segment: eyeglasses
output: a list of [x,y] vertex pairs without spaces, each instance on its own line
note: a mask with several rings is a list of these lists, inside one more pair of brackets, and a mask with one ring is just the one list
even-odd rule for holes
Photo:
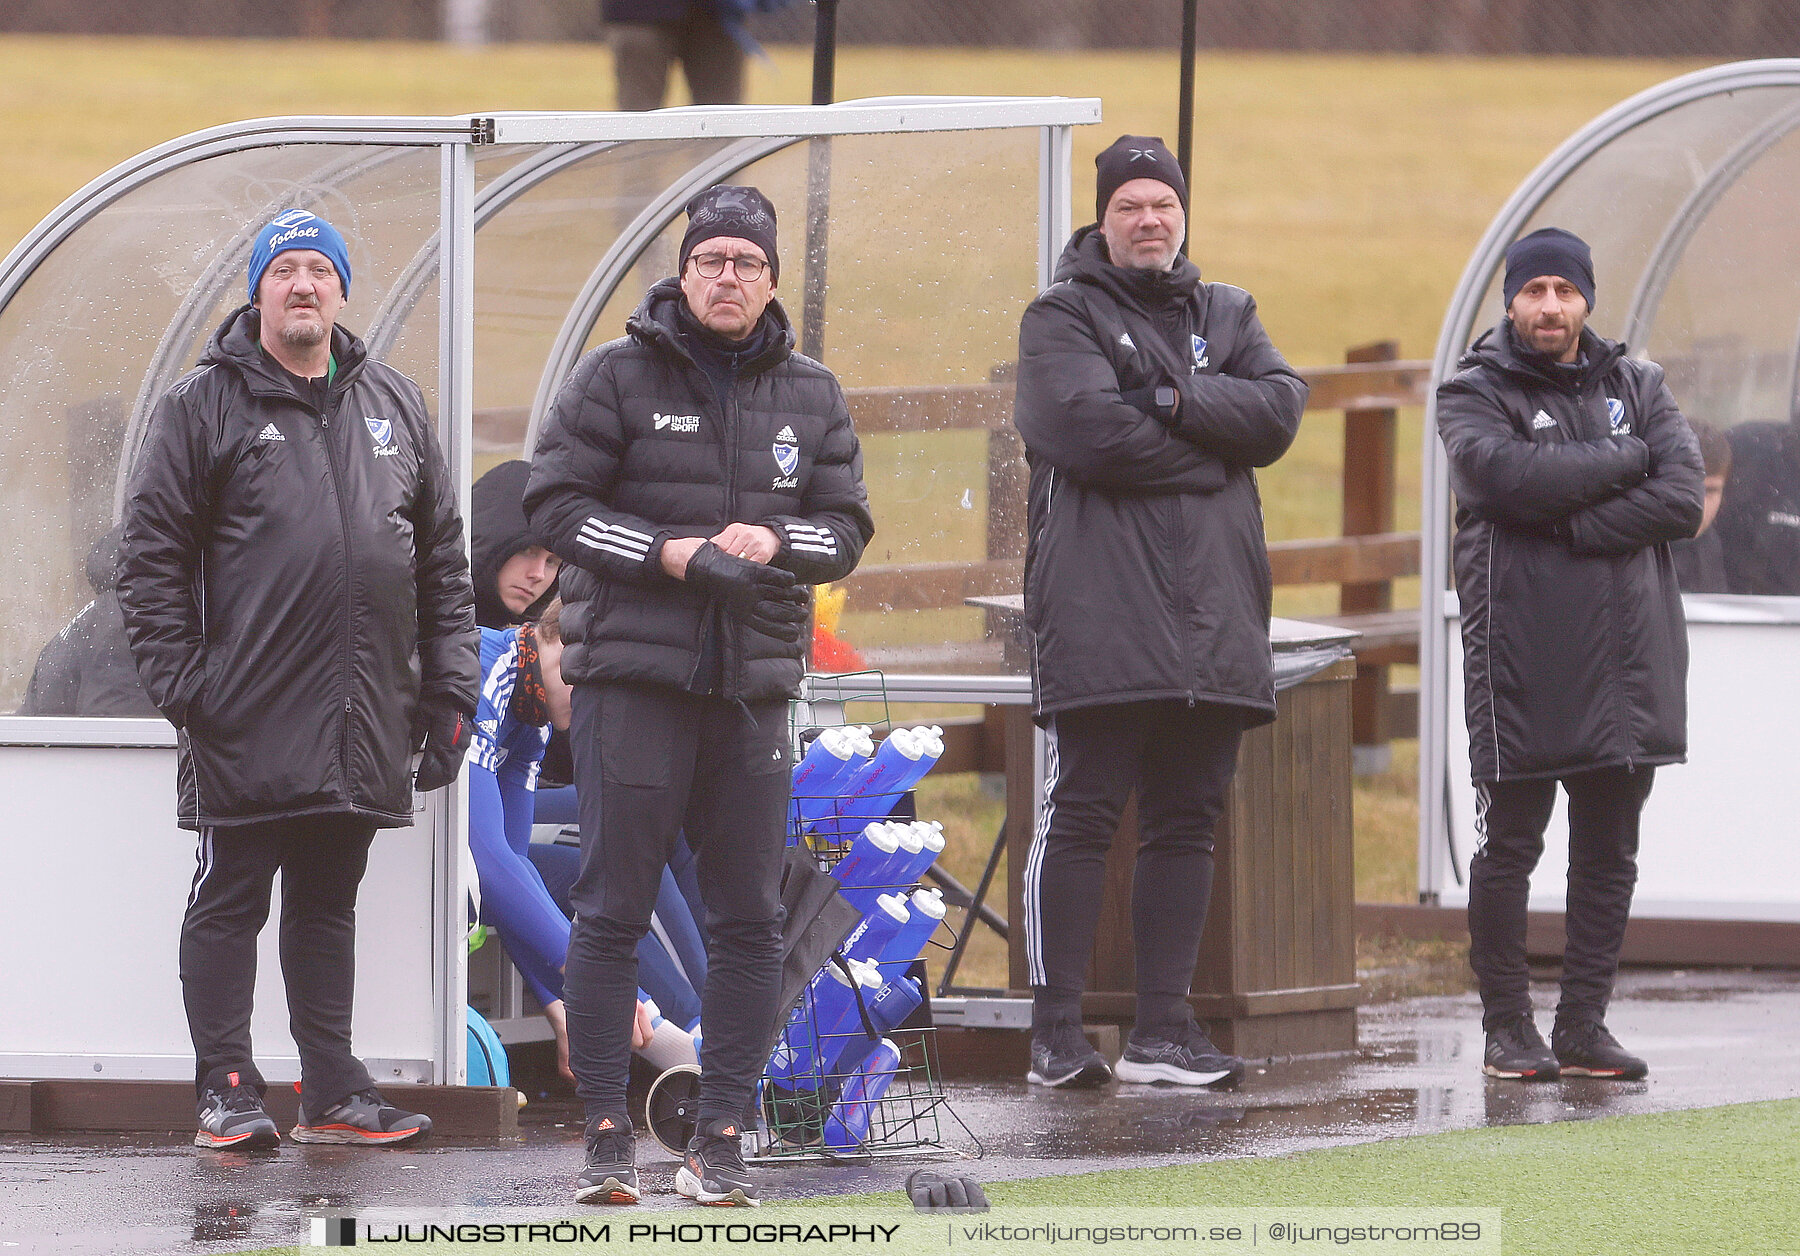
[[704,279],[717,279],[722,275],[727,263],[731,264],[738,280],[751,284],[759,279],[770,264],[761,259],[745,255],[729,256],[713,253],[691,255],[690,259],[697,273]]

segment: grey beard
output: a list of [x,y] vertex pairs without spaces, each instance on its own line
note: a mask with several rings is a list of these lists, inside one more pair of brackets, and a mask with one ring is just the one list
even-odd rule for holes
[[330,329],[322,324],[291,324],[278,331],[278,337],[284,346],[291,349],[309,349],[317,346],[328,338]]

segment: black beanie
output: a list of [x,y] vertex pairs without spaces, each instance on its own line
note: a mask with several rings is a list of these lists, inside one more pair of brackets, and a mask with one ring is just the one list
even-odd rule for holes
[[1138,178],[1150,178],[1164,183],[1174,190],[1185,214],[1188,208],[1188,190],[1186,180],[1178,162],[1160,137],[1123,135],[1096,157],[1096,222],[1104,221],[1111,198],[1122,184]]
[[1503,306],[1508,309],[1519,291],[1534,279],[1544,276],[1557,276],[1570,281],[1584,297],[1591,312],[1595,304],[1595,281],[1590,247],[1582,239],[1565,229],[1546,227],[1532,232],[1511,244],[1505,254],[1506,267],[1503,282]]
[[773,205],[758,189],[748,186],[718,185],[696,194],[686,206],[690,221],[680,246],[678,272],[684,272],[689,257],[697,245],[710,238],[733,237],[748,241],[760,246],[770,265],[772,280],[779,281],[779,265],[776,246],[776,213]]

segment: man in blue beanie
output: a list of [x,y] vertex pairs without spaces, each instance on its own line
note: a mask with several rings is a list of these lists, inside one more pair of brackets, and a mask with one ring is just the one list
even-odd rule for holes
[[[1458,504],[1453,555],[1464,645],[1465,701],[1478,820],[1469,880],[1470,960],[1479,982],[1486,1039],[1483,1070],[1490,1077],[1540,1082],[1567,1076],[1642,1079],[1648,1063],[1625,1050],[1604,1024],[1635,885],[1639,819],[1658,767],[1685,759],[1687,640],[1670,543],[1694,535],[1702,519],[1702,464],[1697,442],[1664,382],[1663,370],[1586,327],[1597,292],[1591,252],[1579,236],[1554,227],[1532,231],[1507,249],[1502,289],[1505,317],[1472,345],[1437,395],[1437,422]],[[1527,895],[1560,784],[1568,799],[1567,940],[1552,1038],[1546,1045],[1534,1022],[1526,949]]]
[[[344,237],[315,213],[290,208],[260,227],[253,240],[246,304],[229,314],[199,361],[158,403],[126,494],[117,590],[138,675],[156,708],[178,728],[178,823],[198,832],[198,859],[179,946],[183,996],[196,1052],[197,1147],[272,1150],[281,1140],[263,1104],[266,1083],[253,1059],[250,1032],[258,944],[277,870],[282,879],[281,958],[301,1076],[295,1141],[375,1146],[412,1142],[430,1130],[430,1119],[389,1106],[351,1049],[356,897],[375,831],[414,823],[414,791],[442,788],[458,774],[480,687],[474,605],[453,484],[418,386],[368,355],[364,342],[336,324],[352,282]],[[409,760],[423,750],[415,781]]]

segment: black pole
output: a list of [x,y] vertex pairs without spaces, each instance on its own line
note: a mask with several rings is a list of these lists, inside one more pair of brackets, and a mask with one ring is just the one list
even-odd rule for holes
[[838,0],[815,0],[816,11],[814,44],[812,105],[824,105],[833,103],[837,35],[836,31]]
[[[829,138],[817,137],[809,142],[808,181],[808,207],[805,259],[806,263],[802,315],[802,353],[816,360],[822,359],[828,252],[830,158]],[[835,85],[836,25],[838,0],[814,0],[816,7],[812,102],[816,106],[833,104]]]
[[[1180,97],[1178,131],[1178,163],[1192,195],[1193,184],[1192,165],[1192,150],[1197,31],[1197,12],[1198,0],[1184,0],[1180,79]],[[1185,256],[1188,251],[1188,240],[1184,237],[1182,251]]]

